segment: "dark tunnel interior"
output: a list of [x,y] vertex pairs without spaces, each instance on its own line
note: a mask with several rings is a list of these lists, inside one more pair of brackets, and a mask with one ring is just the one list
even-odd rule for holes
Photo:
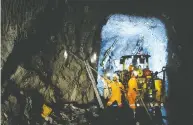
[[[76,16],[67,16],[72,19],[77,26],[76,30],[77,38],[77,43],[75,43],[75,47],[79,48],[80,44],[80,38],[81,26],[82,14],[80,11],[85,5],[89,6],[93,12],[91,16],[92,20],[97,24],[97,29],[94,37],[94,41],[101,41],[101,31],[102,27],[107,21],[107,17],[112,14],[117,14],[115,13],[134,15],[148,17],[156,17],[162,21],[163,21],[166,26],[168,38],[169,38],[168,45],[168,50],[170,50],[178,56],[178,60],[180,60],[180,64],[176,64],[177,62],[172,62],[169,57],[167,61],[175,66],[168,68],[167,72],[169,80],[169,96],[167,105],[168,111],[169,123],[172,125],[183,125],[193,124],[193,101],[192,90],[193,84],[192,80],[193,58],[192,40],[193,40],[191,35],[192,31],[193,13],[191,5],[187,2],[180,1],[180,3],[172,1],[168,2],[164,1],[155,2],[151,1],[147,2],[135,1],[130,0],[126,1],[111,0],[99,1],[95,0],[87,1],[82,0],[78,1],[74,0],[70,1],[67,3],[77,10],[76,12]],[[55,2],[50,0],[47,5],[44,11],[38,14],[35,20],[33,20],[28,32],[28,38],[26,39],[15,40],[14,47],[11,54],[8,57],[6,62],[2,68],[1,73],[1,86],[6,86],[6,81],[10,79],[11,75],[16,71],[18,65],[21,65],[30,71],[36,70],[36,73],[39,74],[41,80],[45,82],[49,85],[52,85],[51,77],[53,73],[51,69],[50,62],[48,60],[52,60],[52,58],[57,51],[56,46],[58,45],[54,42],[49,42],[51,36],[57,35],[57,33],[61,32],[63,33],[62,29],[63,25],[63,20],[66,18],[65,13],[68,8],[65,1],[60,0],[57,9],[54,5]],[[44,76],[41,72],[41,70],[33,66],[32,57],[41,52],[45,54],[43,60],[46,60],[42,68],[47,72],[47,76]],[[95,42],[93,50],[99,53],[100,51],[100,42]],[[13,91],[13,89],[17,96],[17,87],[11,86],[13,87],[8,88],[8,91]],[[2,95],[2,102],[6,99],[9,93]],[[61,98],[61,93],[57,92],[57,98]],[[32,32],[32,28],[36,30],[36,33]],[[115,109],[108,109],[110,113]],[[105,118],[110,114],[103,114]],[[38,94],[39,100],[43,99]],[[59,107],[62,106],[59,104],[55,104]],[[166,17],[163,16],[163,13],[168,16]],[[74,53],[78,55],[78,50]],[[175,27],[175,31],[173,30],[173,26]],[[19,34],[18,38],[23,34]],[[71,44],[66,42],[66,45]],[[55,89],[59,89],[56,86]],[[33,105],[39,105],[38,103]],[[38,93],[34,92],[29,92],[32,93]],[[39,103],[43,103],[42,101]]]

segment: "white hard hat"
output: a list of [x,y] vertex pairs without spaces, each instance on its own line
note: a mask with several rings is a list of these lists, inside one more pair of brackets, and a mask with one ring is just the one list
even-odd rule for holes
[[118,81],[119,77],[117,74],[116,74],[113,74],[113,78],[116,78]]
[[134,76],[137,76],[138,74],[138,72],[137,71],[133,71]]
[[118,75],[114,73],[113,76],[113,77],[117,77],[118,79]]

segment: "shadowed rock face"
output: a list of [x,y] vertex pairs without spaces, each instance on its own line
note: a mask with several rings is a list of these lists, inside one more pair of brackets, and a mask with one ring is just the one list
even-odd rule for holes
[[[11,78],[17,85],[25,91],[25,89],[37,89],[45,98],[45,102],[56,102],[56,98],[55,96],[64,102],[68,102],[87,103],[94,99],[94,94],[83,63],[70,53],[73,53],[83,60],[88,59],[92,55],[93,51],[93,40],[95,33],[96,29],[91,24],[93,19],[89,19],[89,13],[87,8],[82,8],[85,12],[83,10],[83,24],[79,26],[81,27],[81,32],[79,33],[75,26],[74,17],[69,17],[74,14],[73,12],[73,8],[68,7],[64,2],[60,2],[61,6],[57,8],[49,1],[46,2],[50,3],[45,7],[44,12],[40,11],[35,20],[31,24],[28,28],[26,32],[28,36],[24,38],[17,34],[15,36],[11,41],[16,40],[14,48],[12,44],[7,44],[4,42],[1,44],[11,49],[7,50],[3,50],[2,56],[5,63],[6,64],[2,64],[3,68],[2,70],[3,72],[2,80],[4,82]],[[10,38],[8,35],[14,35],[14,34],[8,32],[6,37]],[[78,48],[79,38],[80,40],[81,46]],[[67,52],[67,57],[64,57],[64,52]],[[20,24],[15,23],[16,27]],[[31,29],[34,29],[34,32],[31,32]],[[18,40],[16,37],[22,37]],[[46,20],[45,23],[42,19]],[[62,11],[68,11],[65,13]],[[61,14],[58,16],[55,14]],[[53,20],[53,16],[55,17]]]
[[[40,120],[40,117],[42,104],[46,103],[56,110],[53,112],[59,112],[64,109],[68,109],[68,107],[64,107],[64,103],[86,104],[94,100],[94,93],[90,79],[87,77],[87,73],[83,62],[80,61],[77,57],[83,60],[90,59],[90,57],[96,49],[93,49],[95,33],[96,29],[94,23],[92,25],[92,18],[89,19],[89,13],[87,8],[83,6],[81,7],[82,11],[82,16],[79,23],[83,20],[83,25],[76,24],[75,17],[71,17],[75,13],[72,7],[68,6],[62,1],[58,1],[60,4],[50,1],[41,1],[42,3],[36,3],[33,5],[41,4],[41,6],[37,5],[37,8],[44,8],[34,11],[34,7],[32,10],[26,10],[26,12],[31,13],[31,17],[25,17],[29,20],[21,20],[20,17],[15,18],[22,21],[18,22],[14,22],[9,24],[2,22],[4,29],[8,26],[10,30],[4,30],[3,29],[2,52],[2,89],[2,101],[3,113],[2,113],[4,124],[23,124],[19,122],[19,120],[27,122],[25,124],[36,124],[35,122]],[[18,27],[22,25],[23,26],[20,32],[16,29],[10,29],[13,27]],[[67,120],[63,119],[63,122],[73,119],[70,116],[66,116]],[[8,8],[2,8],[4,9],[3,13],[11,10]],[[79,120],[74,122],[81,123],[83,118],[78,118]],[[20,13],[10,15],[12,19]],[[9,2],[4,2],[4,4],[13,4],[10,0]],[[24,4],[22,0],[18,4]],[[80,31],[75,27],[80,27],[81,31]],[[91,66],[96,67],[95,62]],[[70,111],[71,113],[75,112],[74,116],[77,111]],[[80,114],[83,115],[88,112],[84,112]],[[69,53],[71,53],[78,56],[76,57]],[[63,117],[57,116],[61,119]],[[67,55],[63,54],[66,52]],[[79,115],[75,116],[79,117]]]
[[2,11],[1,9],[2,14],[2,18],[1,22],[2,26],[1,28],[2,32],[1,41],[2,46],[0,47],[2,48],[1,55],[1,68],[3,67],[5,62],[6,62],[9,55],[12,51],[13,48],[16,43],[16,41],[18,41],[22,39],[26,39],[28,36],[27,31],[31,25],[31,23],[36,17],[38,13],[43,11],[45,7],[48,2],[48,0],[37,0],[31,1],[33,0],[26,2],[25,0],[21,0],[13,2],[14,1],[8,0],[3,0],[2,3]]

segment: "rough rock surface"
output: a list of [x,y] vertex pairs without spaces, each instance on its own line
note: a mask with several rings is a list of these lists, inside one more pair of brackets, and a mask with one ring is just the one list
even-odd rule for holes
[[[77,108],[70,105],[64,105],[65,103],[82,104],[86,104],[94,101],[94,93],[91,82],[86,71],[84,64],[79,58],[82,60],[89,59],[95,51],[93,43],[96,29],[97,28],[89,23],[93,22],[89,19],[88,8],[81,8],[84,10],[83,19],[85,23],[82,25],[74,23],[74,19],[69,17],[73,14],[72,8],[68,8],[65,1],[60,1],[60,4],[51,0],[43,0],[34,2],[34,7],[26,9],[25,12],[21,10],[21,14],[26,13],[26,17],[14,17],[19,13],[10,13],[10,18],[6,19],[6,11],[13,11],[8,8],[3,8],[3,15],[4,13],[2,24],[3,24],[2,47],[1,65],[2,69],[2,85],[1,89],[2,99],[2,124],[5,125],[19,124],[31,125],[40,124],[38,125],[47,124],[41,117],[42,105],[45,104],[51,105],[53,109],[53,113],[51,117],[53,120],[51,124],[67,124],[71,125],[78,124],[89,124],[88,117],[97,117],[96,113],[92,115],[91,109],[87,108]],[[61,14],[58,19],[53,20],[53,16],[57,16],[58,12],[63,12],[64,10],[68,12],[65,14]],[[6,23],[6,20],[16,19],[16,22],[12,22]],[[22,4],[26,4],[23,0],[19,0],[18,6]],[[4,2],[3,5],[14,4],[10,1]],[[81,32],[78,31],[75,26],[79,26],[82,27]],[[81,47],[77,45],[77,44],[81,38]],[[56,8],[59,4],[63,7]],[[96,62],[91,65],[96,67]],[[42,21],[43,16],[46,21],[48,22]],[[78,56],[76,58],[73,54]],[[62,23],[57,22],[58,20]]]
[[1,54],[1,67],[3,67],[5,62],[6,62],[9,55],[12,51],[14,46],[18,40],[27,38],[27,31],[30,27],[31,23],[31,21],[35,19],[38,13],[44,10],[45,6],[45,4],[49,1],[45,0],[38,0],[26,2],[25,0],[21,0],[13,2],[10,0],[3,0],[2,3],[2,10],[1,8],[2,16],[2,25],[1,29],[2,33],[1,40],[1,49],[2,47]]
[[[54,108],[52,112],[46,120],[43,119],[39,116],[40,115],[36,116],[41,118],[36,118],[34,121],[34,117],[35,117],[32,110],[36,109],[32,106],[36,106],[33,104],[35,100],[32,101],[32,97],[27,97],[25,101],[24,99],[25,104],[24,106],[24,110],[20,110],[20,106],[17,102],[17,98],[11,95],[9,97],[9,100],[2,104],[2,125],[12,125],[19,124],[32,125],[30,124],[37,125],[82,125],[89,125],[93,123],[94,119],[96,119],[99,115],[99,111],[97,107],[92,105],[86,108],[82,108],[75,106],[72,104],[66,104],[62,105],[62,109],[60,110]],[[24,113],[24,115],[19,115],[20,113]],[[22,122],[20,121],[18,120],[22,120]]]

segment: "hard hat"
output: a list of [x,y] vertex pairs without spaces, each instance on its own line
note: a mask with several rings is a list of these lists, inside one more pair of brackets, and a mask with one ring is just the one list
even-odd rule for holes
[[114,73],[113,76],[114,77],[118,77],[118,75]]
[[133,71],[133,75],[136,76],[138,75],[138,72],[137,71]]
[[113,74],[113,79],[114,79],[118,80],[119,78],[117,74]]
[[129,71],[133,71],[134,70],[134,66],[132,64],[130,65],[129,65],[128,69]]

